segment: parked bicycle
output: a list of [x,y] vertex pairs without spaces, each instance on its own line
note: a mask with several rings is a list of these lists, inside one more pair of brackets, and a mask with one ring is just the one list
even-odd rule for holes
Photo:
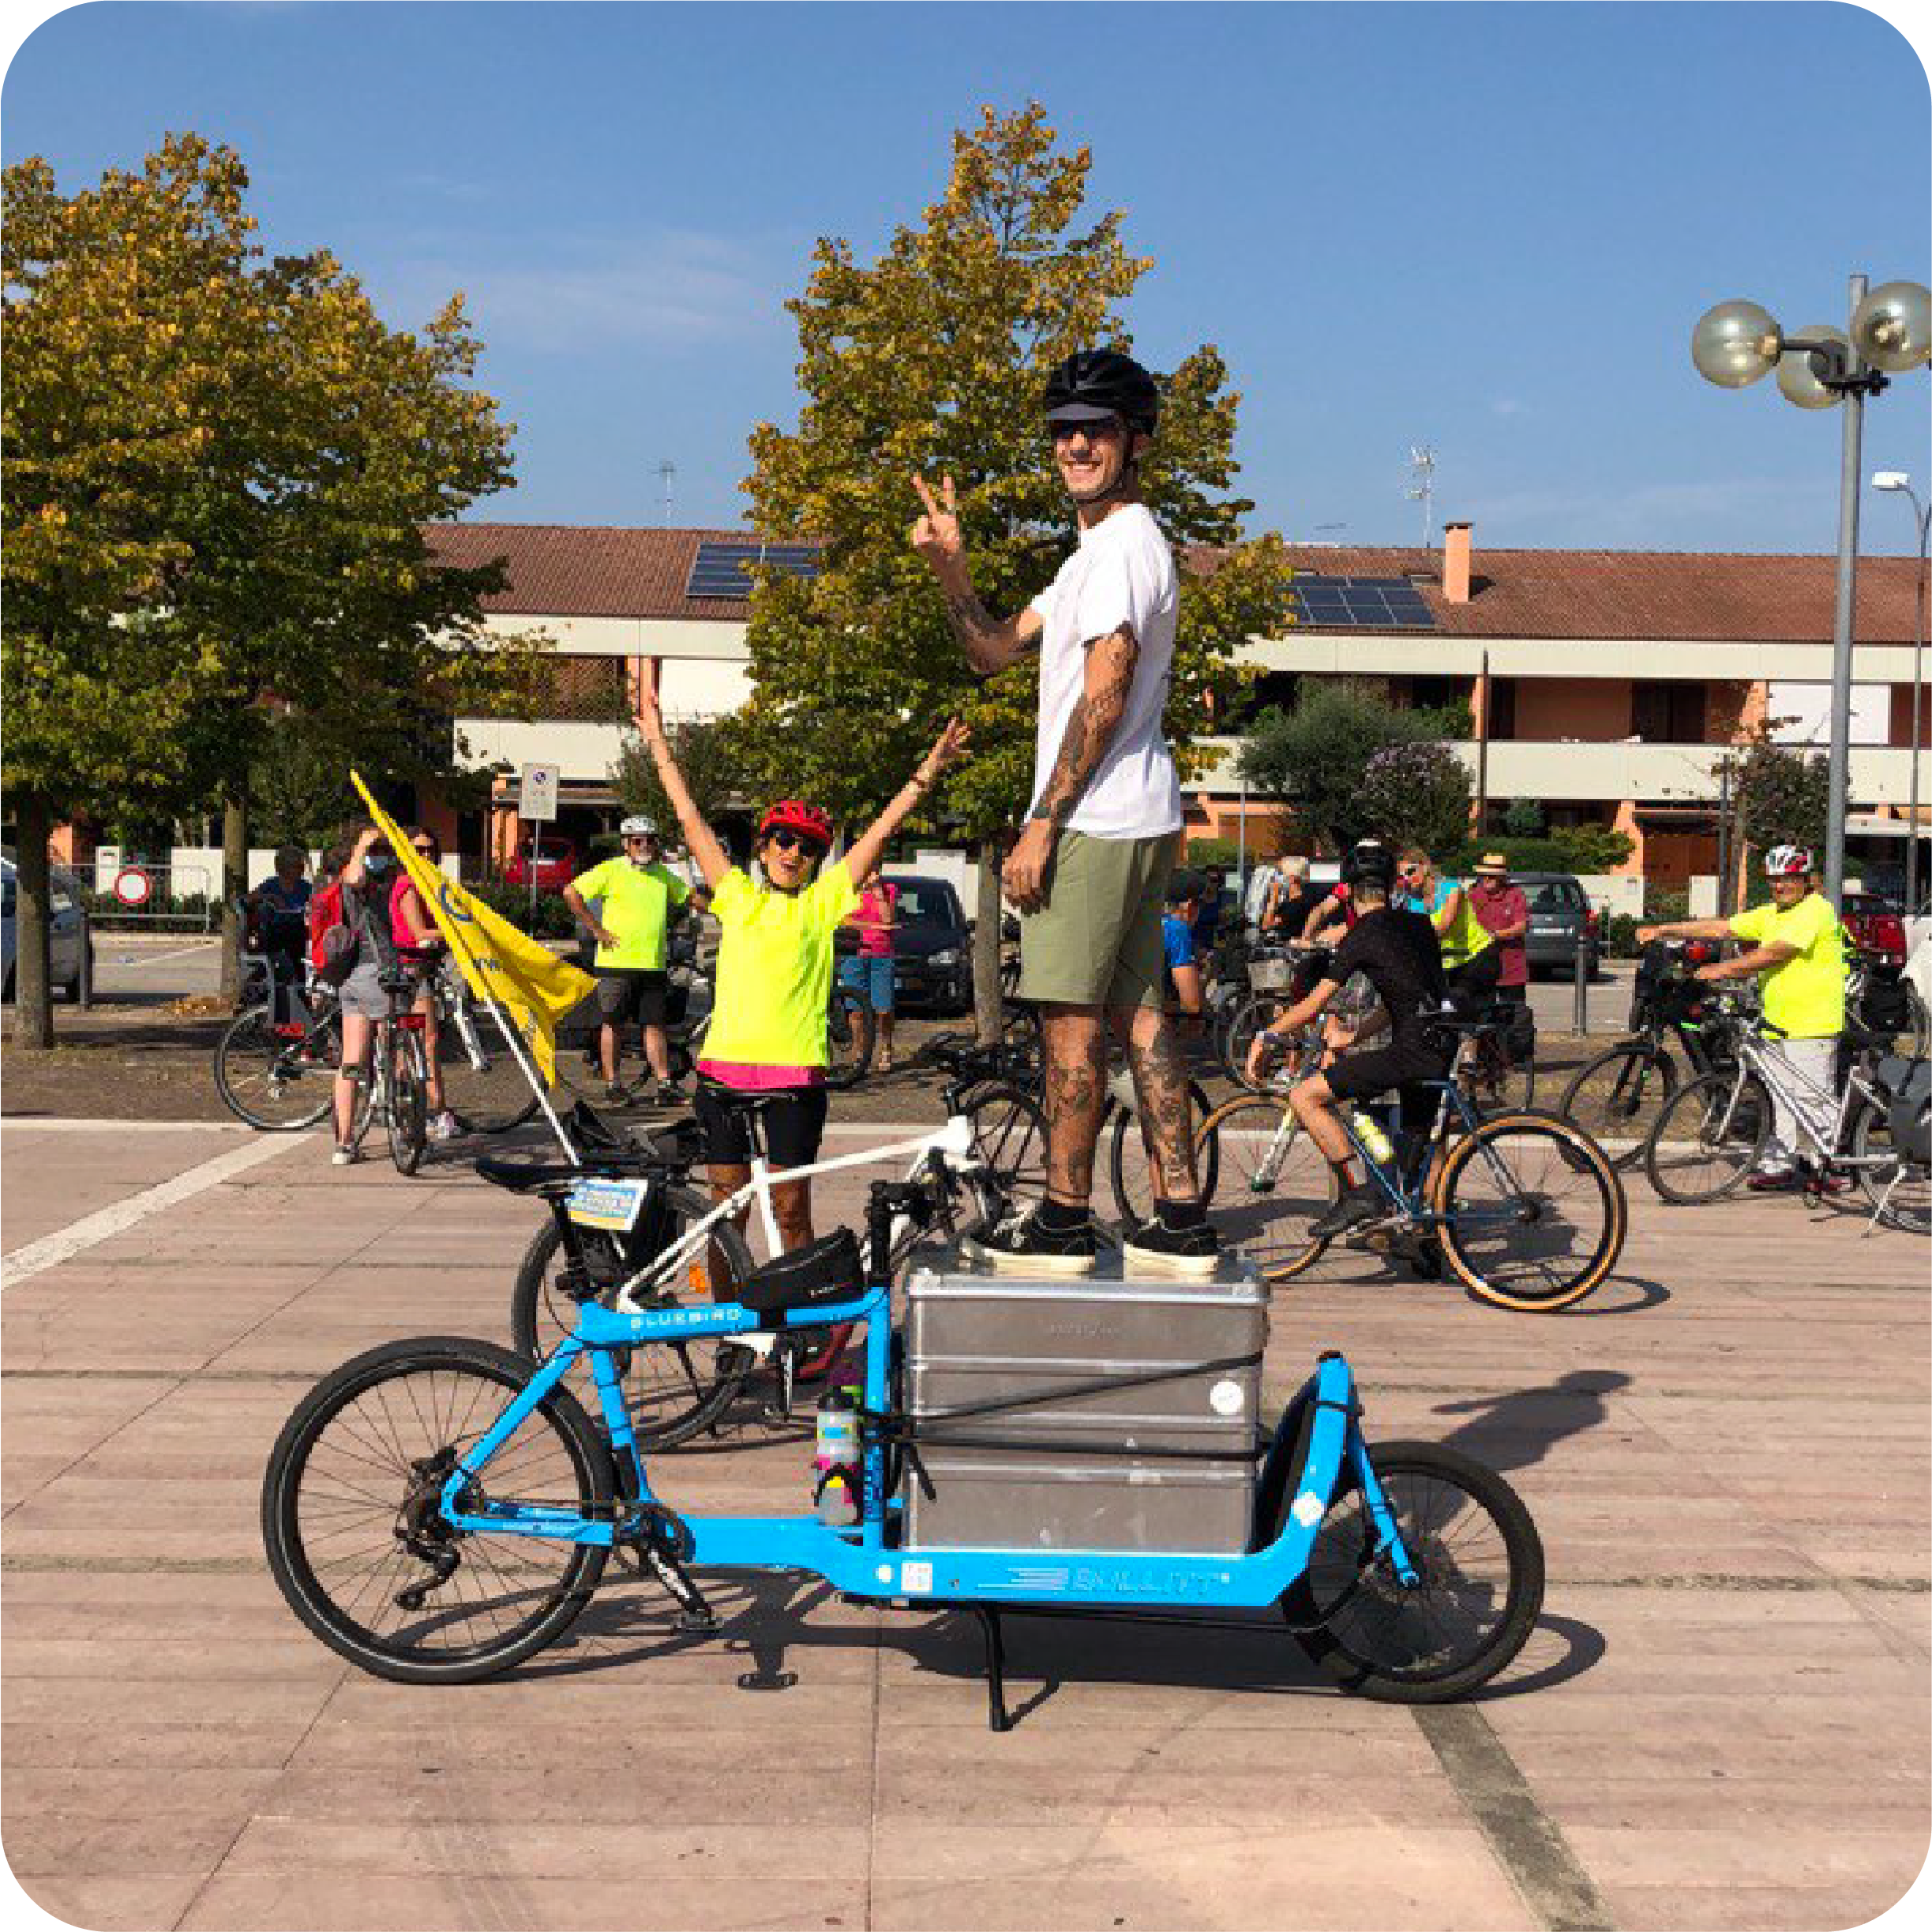
[[1733,1060],[1728,1026],[1709,985],[1692,977],[1694,967],[1718,955],[1716,942],[1653,940],[1645,947],[1634,981],[1629,1035],[1588,1061],[1567,1083],[1555,1110],[1594,1138],[1621,1172],[1641,1165],[1646,1140],[1658,1115],[1684,1081],[1676,1058],[1680,1053],[1692,1079],[1709,1075]]
[[[1439,1278],[1443,1263],[1472,1294],[1503,1307],[1544,1313],[1572,1305],[1600,1285],[1616,1264],[1626,1236],[1628,1210],[1621,1183],[1602,1149],[1570,1121],[1525,1110],[1486,1115],[1471,1090],[1471,1068],[1482,1036],[1510,1024],[1510,1008],[1478,1018],[1442,1017],[1438,1024],[1459,1038],[1448,1074],[1420,1084],[1439,1095],[1429,1122],[1404,1121],[1398,1102],[1378,1103],[1366,1113],[1367,1133],[1352,1107],[1336,1110],[1356,1156],[1388,1202],[1386,1219],[1347,1238],[1405,1260],[1423,1278]],[[1310,1233],[1311,1224],[1339,1197],[1336,1175],[1290,1108],[1285,1089],[1320,1064],[1319,1043],[1305,1037],[1268,1090],[1241,1094],[1211,1115],[1201,1131],[1220,1137],[1220,1187],[1212,1199],[1225,1234],[1251,1255],[1271,1282],[1292,1279],[1314,1265],[1331,1244]]]
[[1735,1062],[1686,1085],[1660,1110],[1643,1147],[1645,1170],[1661,1197],[1677,1205],[1713,1202],[1734,1193],[1761,1161],[1780,1111],[1795,1123],[1802,1145],[1793,1149],[1806,1191],[1815,1198],[1836,1174],[1851,1177],[1882,1224],[1915,1233],[1932,1233],[1932,1175],[1921,1139],[1903,1125],[1898,1106],[1920,1083],[1912,1071],[1924,1063],[1892,1054],[1893,1036],[1848,1028],[1843,1039],[1852,1057],[1840,1091],[1832,1093],[1768,1049],[1780,1030],[1728,995],[1723,1000],[1734,1020]]
[[[576,1328],[580,1307],[591,1300],[613,1307],[626,1295],[640,1308],[705,1307],[730,1301],[758,1266],[733,1217],[755,1203],[770,1266],[809,1270],[834,1235],[791,1255],[781,1255],[760,1118],[764,1096],[733,1093],[724,1104],[744,1111],[752,1149],[749,1181],[722,1205],[692,1184],[692,1172],[704,1154],[694,1119],[634,1139],[618,1139],[587,1106],[574,1109],[569,1123],[584,1165],[540,1170],[560,1185],[546,1194],[552,1216],[526,1251],[512,1292],[510,1327],[517,1349],[532,1361],[542,1359]],[[789,1416],[797,1371],[811,1351],[803,1337],[749,1337],[710,1330],[612,1357],[643,1442],[669,1449],[720,1427],[760,1371],[770,1375],[764,1414],[779,1422]],[[895,1274],[920,1239],[951,1240],[999,1212],[1004,1201],[976,1150],[970,1115],[949,1106],[947,1125],[933,1134],[784,1172],[790,1181],[910,1154],[913,1157],[891,1237],[891,1268]],[[484,1177],[527,1192],[528,1167],[484,1162]]]

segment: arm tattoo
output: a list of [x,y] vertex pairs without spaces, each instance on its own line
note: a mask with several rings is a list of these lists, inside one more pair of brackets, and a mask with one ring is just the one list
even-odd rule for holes
[[1099,682],[1082,692],[1071,712],[1052,771],[1030,816],[1050,819],[1058,831],[1072,812],[1110,745],[1124,715],[1138,662],[1139,646],[1131,626],[1124,626],[1090,646],[1090,666],[1097,659],[1102,667]]
[[1007,628],[993,617],[969,583],[958,588],[947,587],[943,592],[945,609],[950,625],[972,667],[984,675],[1004,669],[1011,655],[1005,634]]

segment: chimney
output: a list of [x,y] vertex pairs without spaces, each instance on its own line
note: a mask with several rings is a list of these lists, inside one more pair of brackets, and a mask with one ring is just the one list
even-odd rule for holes
[[1442,595],[1446,602],[1457,605],[1469,602],[1471,579],[1471,524],[1466,521],[1445,523],[1442,572]]

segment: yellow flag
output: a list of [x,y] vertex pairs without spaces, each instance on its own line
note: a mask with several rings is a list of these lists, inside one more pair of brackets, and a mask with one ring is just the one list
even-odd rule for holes
[[516,1027],[548,1086],[556,1085],[555,1052],[557,1022],[595,989],[595,979],[559,958],[479,900],[415,851],[408,836],[380,808],[358,773],[351,772],[352,780],[445,938],[474,994],[493,1001]]

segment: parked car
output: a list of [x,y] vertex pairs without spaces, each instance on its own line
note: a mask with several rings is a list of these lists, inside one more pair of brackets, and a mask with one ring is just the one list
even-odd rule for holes
[[1551,872],[1511,873],[1511,882],[1524,891],[1528,902],[1529,921],[1525,945],[1526,963],[1532,976],[1540,970],[1574,970],[1580,940],[1587,944],[1592,974],[1602,938],[1600,913],[1592,906],[1580,880],[1572,874]]
[[894,977],[895,1001],[906,1008],[953,1014],[967,1010],[972,1004],[972,951],[970,934],[959,897],[951,883],[938,878],[888,874],[886,880],[898,889]]
[[[77,1000],[81,990],[84,958],[94,943],[79,881],[66,866],[51,867],[50,901],[50,978],[53,985],[70,1000]],[[12,857],[0,857],[0,1000],[11,1001],[14,996],[17,940],[17,872]]]
[[1866,888],[1855,881],[1848,881],[1840,902],[1840,921],[1849,937],[1860,951],[1891,965],[1903,966],[1907,950],[1902,896]]
[[[541,835],[535,852],[535,882],[538,890],[558,891],[574,878],[582,865],[582,854],[574,841],[561,834],[546,832]],[[527,887],[531,881],[532,856],[531,842],[527,837],[505,865],[503,876],[508,884]]]

